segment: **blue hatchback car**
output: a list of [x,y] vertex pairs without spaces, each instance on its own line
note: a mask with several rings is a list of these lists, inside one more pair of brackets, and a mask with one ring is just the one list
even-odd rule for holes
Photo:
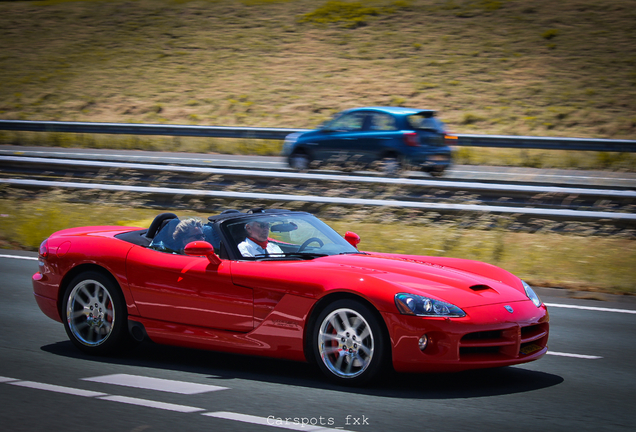
[[386,175],[394,175],[402,169],[419,169],[434,176],[440,176],[451,165],[451,150],[447,140],[455,138],[447,135],[444,124],[435,117],[435,111],[431,110],[397,107],[364,107],[342,111],[317,129],[302,133],[295,133],[286,137],[282,154],[287,157],[289,164],[293,169],[302,170],[325,165],[343,168],[374,168],[382,170]]

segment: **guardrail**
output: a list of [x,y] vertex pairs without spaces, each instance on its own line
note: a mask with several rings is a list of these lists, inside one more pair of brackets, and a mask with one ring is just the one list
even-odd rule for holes
[[[8,120],[0,120],[0,130],[43,132],[54,132],[110,134],[151,135],[208,137],[243,138],[283,140],[288,134],[308,131],[308,129],[207,126],[112,123]],[[596,151],[611,152],[636,152],[636,140],[620,140],[585,138],[570,138],[522,136],[457,134],[455,145],[462,146],[535,149]]]
[[120,192],[127,192],[171,196],[182,195],[201,198],[216,198],[271,201],[276,202],[296,202],[362,206],[381,206],[403,208],[412,208],[430,211],[448,213],[471,212],[516,215],[527,217],[535,217],[558,220],[603,221],[612,221],[616,223],[622,223],[632,226],[636,221],[636,214],[628,213],[579,210],[537,208],[533,207],[525,208],[487,205],[421,202],[385,199],[372,199],[283,194],[205,190],[178,188],[135,186],[116,184],[84,183],[64,181],[53,181],[7,178],[0,178],[0,184],[37,189],[48,188],[59,188],[81,190],[98,190]]

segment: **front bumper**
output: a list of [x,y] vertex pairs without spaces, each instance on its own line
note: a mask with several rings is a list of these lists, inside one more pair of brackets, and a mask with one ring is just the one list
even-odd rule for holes
[[36,272],[32,277],[34,296],[37,304],[44,314],[55,321],[62,322],[58,306],[57,297],[57,286],[49,281],[47,277],[40,272]]
[[[382,313],[391,336],[393,364],[395,370],[399,372],[449,372],[514,365],[537,360],[546,354],[549,331],[549,315],[544,305],[538,308],[529,301],[523,301],[464,309],[468,316],[461,318],[433,318],[402,315],[395,313]],[[419,349],[418,341],[425,333],[428,337],[429,343],[424,351]],[[504,308],[505,304],[513,307],[514,312],[510,313]]]

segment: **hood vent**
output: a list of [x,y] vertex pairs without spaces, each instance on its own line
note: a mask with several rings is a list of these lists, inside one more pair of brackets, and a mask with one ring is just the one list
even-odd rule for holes
[[491,290],[492,288],[486,285],[480,284],[476,285],[470,286],[470,289],[474,291],[480,291]]

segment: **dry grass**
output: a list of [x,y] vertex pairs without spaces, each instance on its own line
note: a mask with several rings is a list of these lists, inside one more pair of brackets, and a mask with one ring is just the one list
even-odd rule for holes
[[[636,2],[632,0],[609,0],[601,4],[590,0],[524,0],[512,1],[458,0],[366,1],[363,5],[379,10],[377,16],[354,11],[353,18],[328,23],[302,22],[310,13],[321,9],[325,3],[308,0],[185,0],[86,1],[0,2],[0,118],[12,119],[68,120],[295,127],[313,127],[340,109],[366,105],[401,105],[437,108],[454,132],[621,138],[633,138],[636,128]],[[335,17],[346,16],[343,6],[335,8]]]

